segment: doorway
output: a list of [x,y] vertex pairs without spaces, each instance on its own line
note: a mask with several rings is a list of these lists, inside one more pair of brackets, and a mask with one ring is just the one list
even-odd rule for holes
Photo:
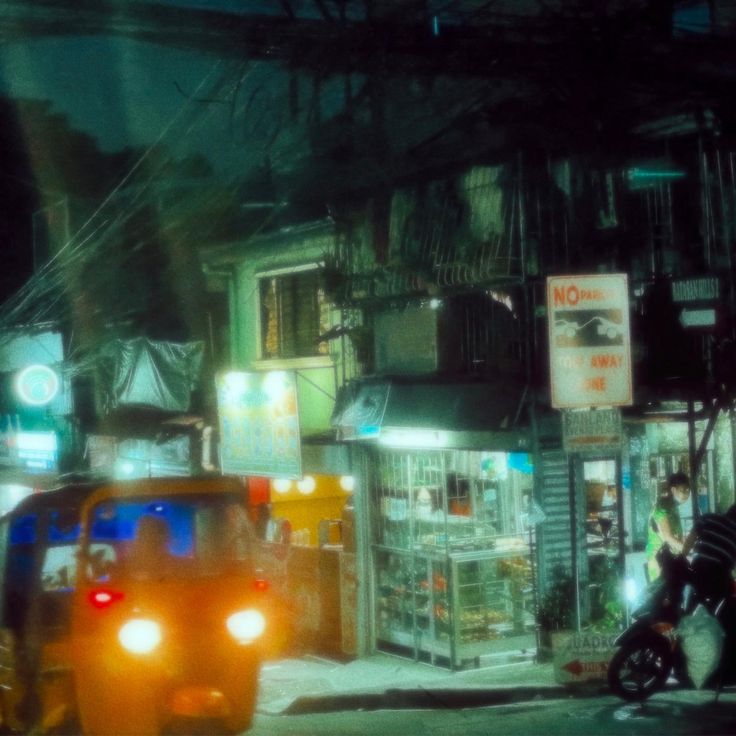
[[584,541],[578,555],[579,565],[586,573],[577,577],[586,584],[579,587],[581,623],[603,628],[617,627],[624,615],[621,593],[624,543],[623,516],[619,458],[607,458],[583,459],[578,467],[582,478],[581,523],[584,533]]

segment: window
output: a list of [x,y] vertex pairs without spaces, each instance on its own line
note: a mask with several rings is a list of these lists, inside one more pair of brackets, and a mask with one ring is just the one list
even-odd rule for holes
[[88,562],[87,575],[96,582],[131,577],[138,580],[171,578],[216,576],[228,573],[251,574],[253,570],[253,531],[240,496],[221,494],[168,496],[156,500],[130,499],[103,502],[92,510],[89,545],[84,554]]
[[318,339],[329,327],[328,308],[320,282],[320,273],[316,268],[283,274],[262,277],[259,282],[261,318],[261,358],[266,359],[307,357],[326,354],[328,349],[327,342]]

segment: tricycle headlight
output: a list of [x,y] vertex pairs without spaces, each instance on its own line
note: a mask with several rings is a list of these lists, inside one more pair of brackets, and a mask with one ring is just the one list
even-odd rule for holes
[[229,616],[226,622],[227,627],[231,635],[241,643],[250,643],[262,635],[265,629],[266,623],[265,618],[261,612],[255,609],[247,609],[233,614]]
[[146,619],[131,619],[122,626],[118,633],[118,638],[123,647],[132,653],[139,654],[147,654],[154,650],[160,644],[162,637],[161,629],[158,623],[154,621]]

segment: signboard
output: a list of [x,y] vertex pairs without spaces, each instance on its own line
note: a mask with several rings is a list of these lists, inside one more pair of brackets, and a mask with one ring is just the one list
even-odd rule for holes
[[620,409],[616,408],[598,408],[596,409],[568,410],[562,411],[563,446],[566,452],[599,452],[603,450],[617,450],[621,447],[622,433],[622,421]]
[[683,305],[679,312],[678,319],[683,328],[706,329],[715,329],[717,322],[717,306],[720,295],[720,282],[716,276],[703,276],[686,279],[673,280],[671,285],[673,302],[677,305]]
[[672,281],[672,295],[674,303],[710,302],[714,303],[719,299],[720,287],[718,278],[715,276],[703,276],[687,279],[677,279]]
[[15,436],[17,455],[20,464],[30,471],[43,472],[53,471],[57,470],[58,452],[57,436],[55,432],[28,432],[20,431]]
[[554,408],[574,408],[631,405],[633,398],[631,368],[628,286],[627,274],[603,274],[602,275],[556,276],[547,278],[547,302],[551,391],[551,403]]
[[590,633],[582,632],[570,635],[555,645],[553,663],[556,682],[568,685],[606,679],[608,665],[616,649],[614,643],[619,633]]
[[17,468],[23,468],[30,472],[52,472],[57,470],[59,449],[57,435],[52,431],[26,431],[22,429],[16,416],[14,421],[10,416],[0,417],[0,466],[7,466]]
[[249,475],[296,479],[301,479],[301,454],[296,377],[295,372],[274,371],[270,372],[231,372],[218,376],[216,383],[220,436],[220,460],[223,473],[245,476]]

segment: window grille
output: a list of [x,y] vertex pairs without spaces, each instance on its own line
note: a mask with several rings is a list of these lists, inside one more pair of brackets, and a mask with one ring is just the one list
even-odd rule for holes
[[320,281],[320,272],[316,269],[260,278],[259,286],[261,321],[261,358],[267,359],[307,357],[328,354],[328,345],[326,341],[320,341],[319,336],[327,331],[329,324],[329,308]]

